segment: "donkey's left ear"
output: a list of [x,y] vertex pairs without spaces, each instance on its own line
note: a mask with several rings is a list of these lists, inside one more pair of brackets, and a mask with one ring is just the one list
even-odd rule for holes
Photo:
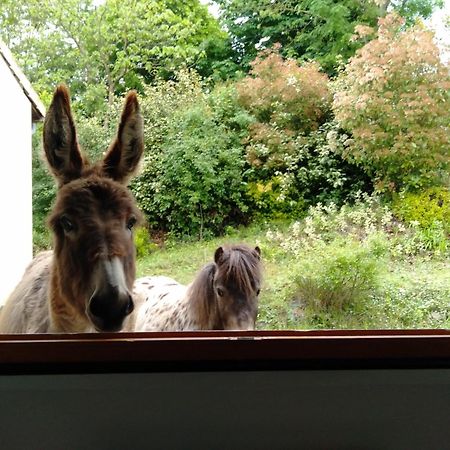
[[260,259],[261,259],[261,251],[259,247],[260,246],[256,246],[254,249],[254,253],[257,258]]
[[106,175],[115,180],[125,185],[137,169],[144,149],[143,121],[136,93],[135,91],[130,91],[126,98],[116,138],[111,145],[103,161],[103,170]]
[[64,85],[59,85],[55,91],[53,98],[46,115],[44,124],[43,137],[43,145],[47,161],[53,174],[56,178],[60,186],[73,180],[81,176],[83,168],[86,164],[86,161],[81,153],[78,145],[76,131],[70,105],[70,97],[68,88]]

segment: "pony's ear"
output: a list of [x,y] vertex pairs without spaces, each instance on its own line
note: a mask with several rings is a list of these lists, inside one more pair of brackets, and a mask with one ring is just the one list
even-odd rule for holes
[[218,247],[215,252],[214,256],[214,260],[217,265],[223,256],[224,252],[224,251],[222,247]]
[[256,257],[260,260],[261,258],[261,251],[259,247],[260,246],[256,246],[254,249],[254,253]]
[[75,127],[71,111],[69,89],[64,85],[59,85],[55,91],[53,98],[45,118],[43,136],[43,143],[45,154],[51,170],[58,181],[60,186],[72,180],[80,177],[85,162],[78,145]]
[[143,123],[143,119],[141,115],[136,93],[134,90],[127,94],[116,138],[111,145],[103,161],[103,170],[106,175],[119,182],[126,184],[138,167],[144,148]]

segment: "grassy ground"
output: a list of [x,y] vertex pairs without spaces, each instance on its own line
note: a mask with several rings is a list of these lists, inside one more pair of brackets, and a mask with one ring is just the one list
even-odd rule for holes
[[226,236],[205,241],[193,242],[167,242],[163,248],[154,248],[149,255],[138,260],[138,276],[147,275],[163,275],[170,276],[183,283],[189,283],[202,266],[212,260],[215,249],[219,246],[228,243],[244,242],[250,245],[260,245],[264,265],[265,281],[260,296],[260,307],[257,325],[259,329],[307,329],[330,328],[340,329],[351,328],[356,329],[391,328],[450,328],[450,265],[444,256],[432,257],[426,254],[412,258],[396,258],[384,255],[379,257],[376,262],[376,278],[372,287],[353,298],[342,307],[335,308],[320,304],[313,307],[299,294],[298,273],[307,262],[308,252],[299,257],[286,250],[267,230],[275,230],[282,236],[289,238],[290,229],[288,223],[268,224],[234,230]]

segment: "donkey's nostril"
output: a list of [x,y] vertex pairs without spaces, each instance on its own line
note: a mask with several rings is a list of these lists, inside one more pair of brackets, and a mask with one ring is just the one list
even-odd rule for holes
[[89,305],[90,312],[95,316],[98,317],[102,316],[102,315],[104,308],[101,302],[102,301],[99,301],[97,297],[93,297]]
[[125,312],[126,315],[129,315],[134,309],[134,303],[132,298],[131,295],[128,295],[128,301],[126,305]]

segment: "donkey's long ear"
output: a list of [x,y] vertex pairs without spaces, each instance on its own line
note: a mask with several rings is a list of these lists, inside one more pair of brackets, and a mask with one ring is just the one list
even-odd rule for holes
[[121,183],[126,184],[137,168],[144,149],[143,122],[135,90],[127,94],[116,139],[112,143],[103,161],[103,170],[106,175]]
[[45,154],[50,167],[60,186],[72,180],[80,177],[82,169],[85,163],[84,159],[80,152],[77,140],[75,127],[71,111],[69,91],[65,85],[59,85],[55,91],[51,104],[46,115],[44,124],[43,141]]

